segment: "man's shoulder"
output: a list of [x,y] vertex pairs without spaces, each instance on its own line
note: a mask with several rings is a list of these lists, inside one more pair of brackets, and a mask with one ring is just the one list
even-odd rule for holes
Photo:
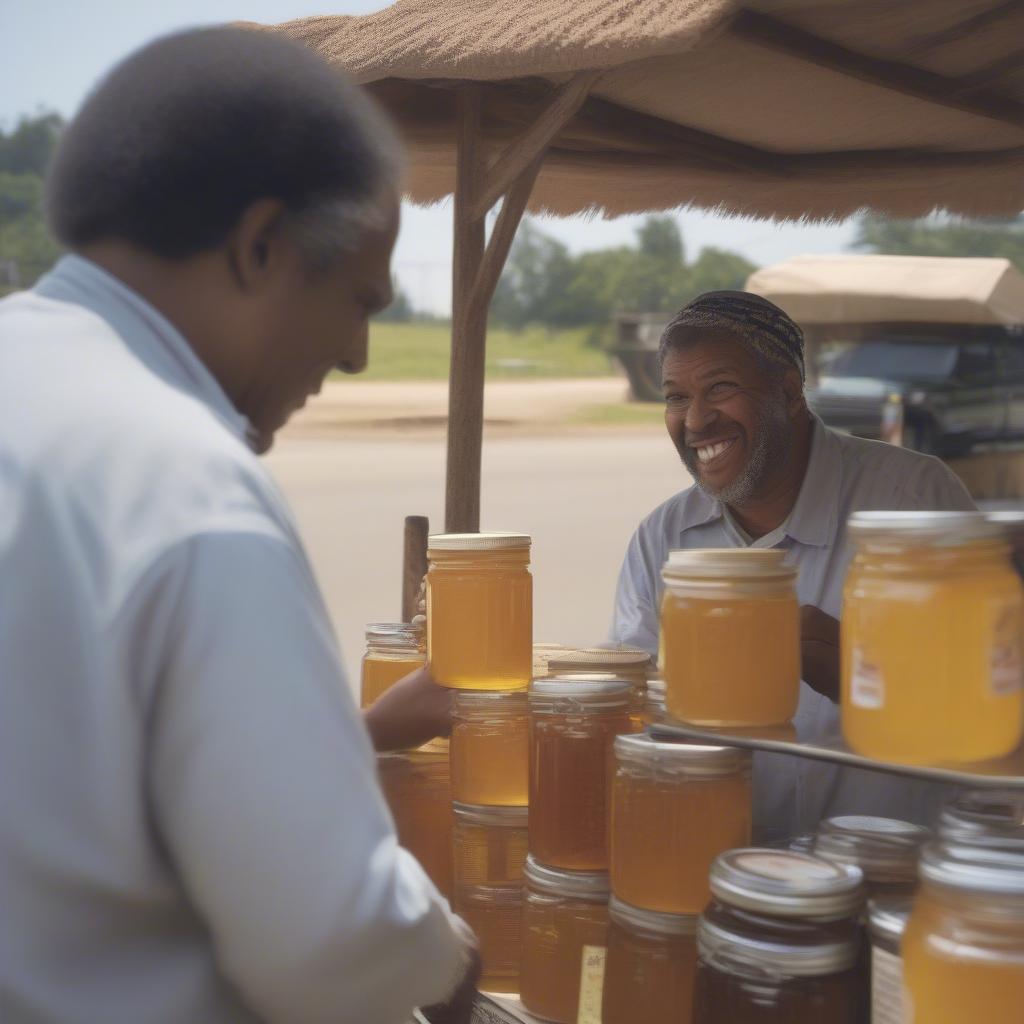
[[678,492],[660,504],[641,520],[636,532],[642,537],[672,539],[673,544],[681,532],[693,526],[706,522],[715,515],[715,502],[693,483],[690,487]]

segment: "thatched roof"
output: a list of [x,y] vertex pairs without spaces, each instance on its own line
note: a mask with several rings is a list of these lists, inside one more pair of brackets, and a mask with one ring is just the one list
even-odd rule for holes
[[412,152],[410,196],[421,203],[437,200],[453,191],[458,87],[469,81],[484,83],[483,136],[493,154],[530,126],[556,86],[587,69],[601,72],[581,108],[553,139],[529,206],[565,215],[592,209],[614,214],[694,204],[761,216],[835,218],[864,207],[910,217],[939,206],[967,215],[1013,214],[1024,208],[1024,4],[1017,0],[759,0],[504,0],[401,0],[374,15],[313,17],[276,27],[315,48],[368,87],[397,119]]

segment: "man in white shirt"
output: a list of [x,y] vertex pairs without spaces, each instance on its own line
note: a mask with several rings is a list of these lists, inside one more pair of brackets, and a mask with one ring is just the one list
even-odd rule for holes
[[[367,317],[390,301],[389,263],[398,223],[399,147],[387,123],[364,96],[307,49],[271,34],[212,28],[161,39],[114,68],[68,127],[49,175],[47,202],[51,228],[71,253],[33,289],[0,302],[0,1019],[4,1021],[185,1024],[265,1021],[404,1024],[415,1006],[439,1004],[432,1021],[467,1021],[475,957],[472,936],[397,839],[377,783],[372,746],[345,683],[327,614],[287,506],[255,455],[334,367],[357,373],[366,363]],[[423,701],[429,679],[411,684]]]
[[[662,335],[661,351],[667,430],[695,484],[656,508],[639,526],[628,547],[617,588],[612,639],[657,653],[663,566],[671,549],[730,547],[784,548],[799,571],[797,588],[802,617],[803,679],[795,725],[801,738],[826,741],[839,735],[839,622],[843,582],[852,551],[845,524],[851,512],[872,509],[966,510],[975,507],[962,484],[941,461],[912,451],[833,432],[808,410],[804,395],[803,336],[796,324],[776,305],[746,292],[713,292],[699,297],[678,313]],[[755,757],[754,788],[755,838],[765,843],[812,831],[823,817],[844,813],[877,814],[926,822],[933,817],[942,798],[941,787],[779,755],[759,754]]]

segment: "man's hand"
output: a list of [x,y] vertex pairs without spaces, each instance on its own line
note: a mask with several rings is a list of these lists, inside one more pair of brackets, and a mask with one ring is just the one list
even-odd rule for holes
[[444,1004],[422,1009],[421,1014],[432,1024],[470,1024],[482,965],[479,953],[473,949],[470,954],[471,961],[463,980],[451,998]]
[[802,679],[817,692],[825,696],[835,703],[839,703],[840,683],[840,668],[839,645],[840,622],[814,606],[805,605],[801,607],[801,631]]
[[453,691],[434,682],[427,666],[405,677],[386,691],[364,712],[364,721],[376,751],[381,752],[415,747],[439,736],[448,736],[451,730]]

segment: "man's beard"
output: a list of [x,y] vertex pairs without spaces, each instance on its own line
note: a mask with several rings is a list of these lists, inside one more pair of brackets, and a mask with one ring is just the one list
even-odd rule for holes
[[752,498],[768,476],[779,471],[791,454],[791,427],[783,401],[769,403],[758,418],[754,436],[753,449],[744,467],[733,481],[718,489],[709,486],[702,479],[699,472],[700,464],[695,449],[685,444],[681,455],[682,461],[699,487],[709,496],[729,506],[741,507]]

